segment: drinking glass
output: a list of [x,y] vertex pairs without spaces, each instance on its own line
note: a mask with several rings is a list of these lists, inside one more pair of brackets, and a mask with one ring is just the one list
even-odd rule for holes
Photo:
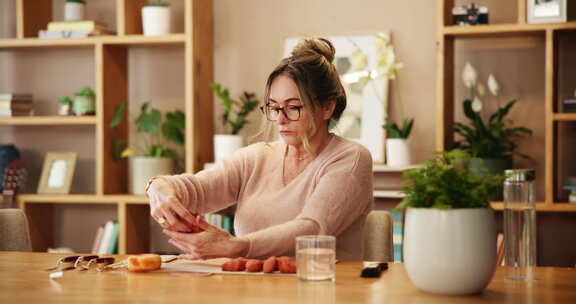
[[308,235],[306,236],[300,236],[296,237],[296,252],[297,276],[300,280],[307,281],[316,281],[335,280],[335,249],[336,242],[335,237],[326,235]]

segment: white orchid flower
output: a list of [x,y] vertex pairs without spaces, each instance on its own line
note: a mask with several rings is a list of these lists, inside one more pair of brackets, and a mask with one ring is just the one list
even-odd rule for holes
[[490,74],[488,78],[488,87],[493,96],[497,96],[495,97],[499,96],[500,92],[499,84],[498,83],[493,75],[494,74]]
[[471,105],[472,106],[472,110],[477,113],[481,111],[483,107],[483,104],[481,100],[476,96],[473,101]]
[[484,85],[483,84],[479,82],[477,85],[477,91],[480,97],[484,97],[486,93],[486,89]]
[[465,65],[463,72],[463,75],[462,75],[464,83],[467,88],[471,89],[476,85],[477,79],[477,73],[474,67],[468,62]]
[[351,55],[350,54],[349,60],[352,66],[355,70],[363,70],[367,67],[368,63],[368,58],[361,50],[357,49],[356,50],[355,49]]
[[389,45],[391,40],[390,37],[390,33],[388,32],[381,32],[376,35],[376,39],[374,40],[374,44],[377,50],[378,49],[385,48]]

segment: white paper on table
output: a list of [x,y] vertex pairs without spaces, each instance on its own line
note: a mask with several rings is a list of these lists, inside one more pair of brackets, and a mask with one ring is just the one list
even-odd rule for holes
[[220,266],[230,259],[197,260],[181,260],[183,259],[168,263],[163,263],[160,272],[192,272],[207,273],[220,274],[243,275],[251,275],[284,276],[295,276],[295,274],[281,273],[277,271],[273,273],[253,272],[240,271],[236,272],[228,271],[223,271]]

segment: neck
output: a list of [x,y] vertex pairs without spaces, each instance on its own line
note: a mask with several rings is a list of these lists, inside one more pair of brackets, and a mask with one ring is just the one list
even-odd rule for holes
[[292,158],[298,161],[302,161],[312,159],[320,153],[327,144],[331,138],[331,134],[327,130],[324,132],[318,132],[310,138],[310,150],[313,154],[309,153],[304,147],[303,144],[295,145],[288,145],[288,155]]

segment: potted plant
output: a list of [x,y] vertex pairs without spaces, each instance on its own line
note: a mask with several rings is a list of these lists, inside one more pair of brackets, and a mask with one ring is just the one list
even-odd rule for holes
[[[174,174],[174,160],[178,158],[178,153],[174,149],[170,147],[169,143],[173,143],[181,147],[184,145],[185,116],[183,112],[179,110],[168,112],[162,120],[162,113],[156,109],[150,109],[148,103],[144,103],[141,107],[141,112],[135,121],[137,132],[141,134],[143,139],[139,143],[138,149],[141,150],[141,156],[136,156],[136,151],[132,148],[126,148],[118,155],[125,143],[121,141],[117,141],[113,144],[115,156],[115,158],[124,157],[130,157],[129,168],[129,192],[135,194],[145,194],[145,187],[148,180],[154,176]],[[121,120],[126,107],[125,102],[116,108],[113,118],[110,123],[111,128],[117,127]]]
[[405,119],[401,128],[396,123],[388,121],[383,127],[387,132],[386,147],[386,157],[388,166],[406,166],[412,164],[411,155],[411,150],[408,141],[409,136],[413,127],[414,119]]
[[65,96],[60,98],[59,99],[58,101],[60,105],[58,112],[58,114],[62,116],[66,116],[71,114],[72,105],[74,101],[67,96]]
[[454,150],[448,152],[440,153],[433,159],[425,162],[423,166],[405,172],[404,177],[406,184],[404,191],[406,196],[396,208],[403,209],[407,207],[404,228],[404,254],[406,270],[410,279],[419,289],[429,292],[442,294],[459,295],[481,292],[490,282],[496,267],[496,226],[493,211],[490,207],[488,197],[503,181],[503,175],[491,175],[481,178],[471,173],[466,163],[470,158],[469,154],[460,150]]
[[468,124],[458,122],[454,124],[454,132],[463,138],[456,142],[456,148],[466,151],[473,157],[470,164],[476,174],[480,175],[487,174],[501,174],[505,170],[513,167],[512,155],[516,154],[523,157],[527,157],[516,151],[518,146],[516,142],[525,136],[532,134],[532,130],[524,127],[511,127],[512,122],[506,118],[512,107],[516,104],[516,100],[509,101],[505,106],[500,106],[500,88],[495,78],[491,73],[488,79],[488,88],[492,95],[498,99],[497,108],[495,112],[489,115],[483,113],[484,105],[480,98],[485,97],[485,90],[483,85],[477,82],[477,72],[471,64],[467,63],[464,68],[463,77],[464,83],[470,92],[470,97],[463,101],[463,113],[468,120]]
[[218,134],[214,136],[214,161],[217,162],[228,155],[232,153],[243,146],[243,138],[238,134],[248,121],[246,118],[253,110],[255,110],[260,102],[256,99],[254,93],[244,92],[239,101],[231,98],[228,89],[224,88],[218,83],[214,83],[210,86],[214,92],[220,99],[224,107],[224,112],[222,115],[222,122],[225,127],[229,129],[229,134]]
[[149,0],[147,5],[142,8],[143,34],[147,36],[165,35],[171,32],[170,25],[171,27],[171,14],[169,4],[161,0]]
[[86,2],[85,0],[66,0],[64,10],[64,17],[65,21],[77,21],[84,20],[84,14]]
[[89,87],[84,87],[75,93],[75,96],[73,100],[66,96],[62,97],[58,100],[61,105],[59,112],[60,115],[66,115],[71,110],[72,113],[79,116],[84,115],[91,115],[95,114],[95,94],[93,90]]

